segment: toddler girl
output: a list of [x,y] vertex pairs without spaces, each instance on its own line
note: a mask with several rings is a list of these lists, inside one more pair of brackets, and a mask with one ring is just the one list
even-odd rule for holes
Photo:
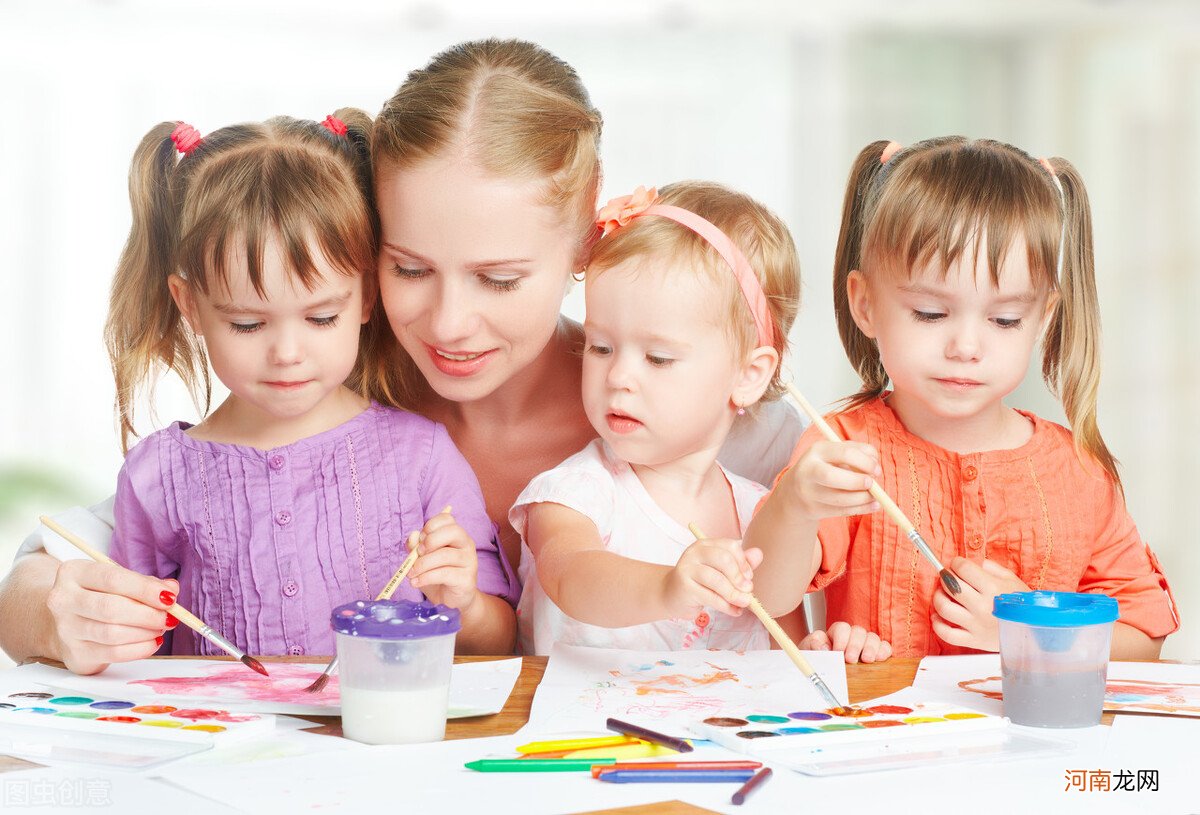
[[[829,616],[879,632],[904,657],[999,649],[991,602],[996,594],[1030,589],[1105,593],[1121,604],[1112,644],[1113,659],[1155,659],[1164,637],[1178,627],[1178,617],[1163,574],[1126,510],[1116,462],[1099,433],[1096,418],[1100,341],[1089,206],[1081,177],[1066,159],[1036,160],[1017,148],[993,141],[946,137],[902,147],[879,141],[864,148],[850,176],[835,263],[835,307],[843,347],[864,385],[829,421],[848,442],[824,442],[815,427],[806,432],[746,536],[746,544],[763,548],[774,568],[756,583],[762,603],[775,612],[794,607],[806,591],[825,587]],[[1071,430],[1003,403],[1024,377],[1040,337],[1044,378],[1062,402]],[[880,512],[867,491],[872,479],[880,482],[963,586],[952,596],[896,526]]]
[[[132,433],[135,392],[160,365],[175,371],[194,392],[210,393],[208,363],[231,394],[197,426],[176,422],[129,449],[118,480],[111,556],[129,569],[178,581],[180,603],[253,654],[331,654],[334,649],[328,618],[331,607],[354,599],[374,597],[404,559],[407,534],[422,529],[421,556],[396,596],[445,603],[463,612],[458,650],[503,653],[513,647],[514,599],[474,475],[440,424],[368,401],[343,384],[355,369],[361,332],[374,304],[378,230],[371,195],[368,117],[346,109],[320,123],[281,117],[201,135],[185,123],[160,123],[145,136],[134,157],[130,185],[134,222],[114,281],[106,337],[116,380],[123,447]],[[213,647],[185,626],[165,650],[175,654],[213,653]],[[153,628],[124,630],[133,659]]]
[[[713,183],[686,182],[616,200],[600,211],[602,235],[594,246],[585,273],[586,310],[582,401],[599,438],[552,470],[535,477],[518,498],[509,517],[523,539],[522,574],[524,589],[518,612],[521,646],[525,654],[546,654],[554,642],[630,649],[767,648],[767,631],[744,609],[761,553],[741,550],[740,537],[763,488],[722,468],[716,456],[736,417],[763,399],[779,396],[778,367],[799,301],[799,267],[793,242],[783,222],[751,198]],[[692,522],[713,537],[697,543],[686,527]]]

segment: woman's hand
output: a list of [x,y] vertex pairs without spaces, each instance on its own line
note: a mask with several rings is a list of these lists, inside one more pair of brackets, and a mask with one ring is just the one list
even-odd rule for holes
[[690,618],[705,606],[732,616],[739,616],[751,600],[753,571],[762,561],[762,550],[752,548],[743,552],[741,540],[710,538],[696,541],[685,550],[674,568],[667,573],[663,591],[663,603],[673,617]]
[[817,630],[809,634],[800,642],[799,647],[803,650],[824,650],[843,651],[845,660],[847,664],[881,662],[887,660],[892,654],[892,648],[889,642],[882,639],[879,635],[860,626],[852,626],[846,622],[838,621],[829,626],[826,631]]
[[179,623],[165,611],[174,603],[179,590],[178,582],[172,579],[162,580],[146,576],[113,564],[74,559],[61,562],[46,599],[60,658],[67,668],[78,674],[95,674],[105,669],[109,664],[145,658],[153,655],[162,644],[164,633]]
[[468,534],[454,519],[448,508],[429,519],[422,529],[417,546],[419,556],[409,574],[409,580],[412,586],[421,590],[430,601],[465,611],[477,598],[477,574],[478,564],[475,544]]
[[985,651],[999,651],[997,620],[992,615],[994,597],[999,594],[1030,591],[1029,587],[1013,572],[995,562],[986,559],[978,564],[961,557],[955,557],[948,566],[960,580],[963,589],[958,595],[950,596],[940,582],[933,596],[931,617],[932,627],[936,635],[948,644]]

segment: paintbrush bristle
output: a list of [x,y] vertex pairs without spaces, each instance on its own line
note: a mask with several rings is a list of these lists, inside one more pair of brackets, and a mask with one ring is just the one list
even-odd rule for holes
[[957,578],[947,569],[943,568],[940,573],[941,579],[945,587],[951,594],[956,595],[961,593],[961,586]]
[[304,690],[309,693],[320,693],[326,686],[329,679],[329,673],[323,673],[311,684]]
[[259,661],[248,655],[243,655],[240,660],[245,665],[255,671],[264,676],[269,676],[268,672],[265,668]]

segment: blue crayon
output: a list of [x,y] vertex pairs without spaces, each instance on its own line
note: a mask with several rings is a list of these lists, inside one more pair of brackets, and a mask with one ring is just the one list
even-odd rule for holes
[[754,775],[754,770],[695,770],[689,771],[667,770],[615,770],[599,774],[599,780],[614,783],[744,783]]

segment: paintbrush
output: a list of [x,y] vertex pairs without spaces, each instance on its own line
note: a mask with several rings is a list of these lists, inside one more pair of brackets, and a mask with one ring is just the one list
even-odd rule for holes
[[[752,593],[748,606],[795,665],[814,685],[836,713],[850,709],[840,702],[787,634],[763,607],[756,597]],[[687,527],[698,540],[702,540],[706,537],[696,524],[692,523]]]
[[[405,560],[382,591],[376,596],[375,600],[385,600],[390,599],[396,589],[414,565],[418,556],[417,547],[419,541],[420,531],[411,532],[407,542],[409,553]],[[317,693],[324,690],[337,665],[339,659],[335,656],[326,667],[320,676],[304,690],[310,693]],[[438,514],[447,514],[451,512],[452,506],[447,506]]]
[[[947,591],[956,595],[961,592],[961,586],[956,576],[944,566],[904,513],[873,478],[869,492],[918,550],[930,563],[938,573]],[[814,408],[795,386],[786,384],[787,391],[828,440],[836,442],[844,441]]]
[[[165,611],[197,632],[203,637],[253,670],[264,676],[269,676],[268,672],[259,661],[245,653],[203,621],[175,602]],[[96,562],[119,565],[105,554],[93,548],[76,535],[46,516],[41,516],[39,521]]]

